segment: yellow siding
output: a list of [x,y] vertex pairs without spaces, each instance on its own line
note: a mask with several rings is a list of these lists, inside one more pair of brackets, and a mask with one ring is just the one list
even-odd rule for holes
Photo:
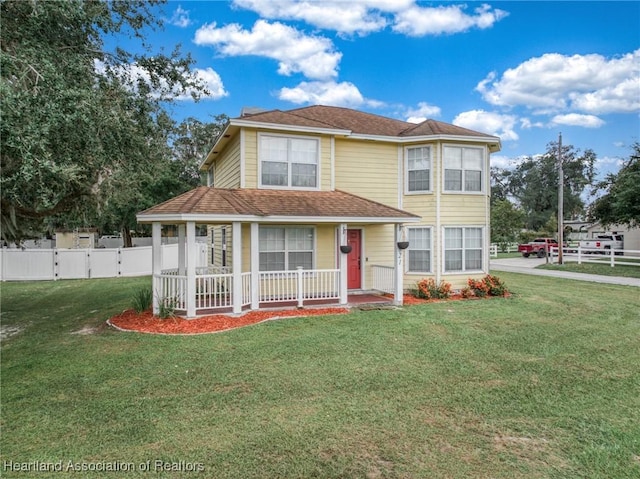
[[254,129],[244,128],[244,135],[245,183],[246,188],[258,188],[258,181],[257,177],[258,173],[257,162],[257,130]]
[[356,141],[337,138],[335,142],[335,155],[336,159],[335,176],[336,188],[345,191],[394,207],[398,207],[398,148],[396,144],[388,143]]
[[443,194],[441,197],[441,221],[442,225],[482,225],[486,221],[485,217],[487,209],[487,198],[483,195]]
[[214,186],[220,188],[236,188],[240,187],[240,135],[238,135],[230,141],[228,145],[217,160],[215,164],[214,177]]

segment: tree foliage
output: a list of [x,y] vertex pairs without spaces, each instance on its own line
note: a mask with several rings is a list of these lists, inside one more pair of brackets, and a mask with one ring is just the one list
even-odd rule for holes
[[[120,192],[124,204],[126,191],[137,196],[135,177],[151,176],[157,165],[167,154],[167,143],[173,123],[165,112],[166,104],[181,95],[197,96],[205,90],[191,72],[192,59],[176,50],[170,53],[152,53],[144,41],[143,29],[162,27],[151,10],[159,2],[85,0],[32,0],[27,2],[3,1],[0,5],[2,20],[0,36],[0,107],[3,116],[0,133],[1,195],[2,237],[10,242],[41,231],[45,222],[80,209],[87,215],[102,211],[115,191]],[[108,50],[103,42],[107,36],[127,35],[139,40],[142,53],[132,53],[119,48]]]
[[[547,152],[539,157],[530,157],[522,162],[513,170],[493,170],[492,175],[493,189],[504,198],[508,197],[514,199],[525,214],[525,226],[532,230],[538,230],[544,227],[551,217],[557,216],[558,206],[558,142],[552,142],[547,145]],[[566,217],[577,217],[584,212],[585,205],[581,196],[587,186],[592,184],[595,174],[595,166],[596,154],[589,148],[582,153],[570,145],[564,145],[562,149],[564,197],[563,208]]]
[[518,241],[519,236],[524,224],[524,216],[523,212],[507,199],[500,199],[492,203],[491,208],[491,242],[496,243],[500,246],[501,250],[505,251],[508,244]]
[[589,209],[589,220],[598,221],[604,226],[619,224],[635,227],[640,226],[640,143],[634,143],[631,154],[617,174],[610,174],[604,180],[596,185],[595,192],[604,190],[605,194],[593,202]]

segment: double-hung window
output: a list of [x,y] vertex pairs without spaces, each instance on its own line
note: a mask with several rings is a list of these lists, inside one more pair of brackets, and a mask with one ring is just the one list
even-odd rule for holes
[[425,227],[419,228],[408,228],[408,238],[409,242],[407,271],[425,273],[431,272],[431,228]]
[[450,192],[479,192],[483,191],[483,172],[484,156],[483,149],[472,147],[463,147],[445,146],[443,154],[444,158],[444,190]]
[[277,187],[308,188],[318,188],[318,169],[319,143],[318,139],[264,135],[260,135],[260,152],[261,177],[260,182],[262,186]]
[[313,269],[313,257],[315,233],[312,227],[281,227],[261,226],[259,230],[259,271],[277,271],[294,270],[300,266],[307,270]]
[[444,268],[445,272],[455,272],[478,271],[482,270],[483,248],[483,229],[479,227],[445,227],[444,232]]
[[407,172],[407,193],[418,192],[430,192],[431,162],[431,147],[413,147],[406,150],[407,160],[406,166]]

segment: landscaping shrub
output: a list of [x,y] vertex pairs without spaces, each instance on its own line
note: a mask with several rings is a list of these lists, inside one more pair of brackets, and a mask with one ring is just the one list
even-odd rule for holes
[[467,282],[468,286],[461,291],[462,297],[470,297],[474,296],[478,297],[495,296],[504,296],[508,291],[504,283],[496,276],[486,275],[484,278],[477,280],[469,278]]
[[437,284],[433,278],[419,280],[417,284],[417,288],[415,291],[415,296],[424,299],[446,299],[450,297],[451,293],[451,284],[442,280]]

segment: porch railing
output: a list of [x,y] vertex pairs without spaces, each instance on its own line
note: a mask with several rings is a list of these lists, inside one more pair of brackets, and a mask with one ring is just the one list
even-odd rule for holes
[[[330,299],[338,299],[340,295],[339,281],[340,273],[339,269],[323,270],[307,270],[299,269],[294,271],[276,271],[259,273],[258,300],[263,303],[271,303],[289,301],[296,301],[302,307],[304,300]],[[205,274],[197,273],[196,278],[196,311],[229,308],[233,307],[233,274]],[[187,277],[179,274],[177,269],[169,269],[156,276],[154,289],[161,303],[176,310],[187,311]],[[246,306],[252,303],[251,272],[243,272],[241,276],[241,305]],[[206,268],[198,268],[199,271],[206,271]]]
[[260,302],[269,302],[296,301],[300,307],[304,300],[321,299],[339,299],[339,269],[323,270],[308,270],[298,269],[294,271],[273,271],[260,273],[259,290]]
[[196,309],[210,309],[230,307],[233,306],[233,276],[230,274],[206,274],[206,275],[196,275]]
[[372,289],[380,291],[390,294],[393,294],[395,290],[394,283],[395,276],[394,271],[394,267],[392,266],[372,265]]
[[168,274],[164,272],[156,277],[154,288],[157,295],[161,304],[168,308],[179,310],[186,310],[186,292],[187,280],[186,276],[178,276],[169,270]]

